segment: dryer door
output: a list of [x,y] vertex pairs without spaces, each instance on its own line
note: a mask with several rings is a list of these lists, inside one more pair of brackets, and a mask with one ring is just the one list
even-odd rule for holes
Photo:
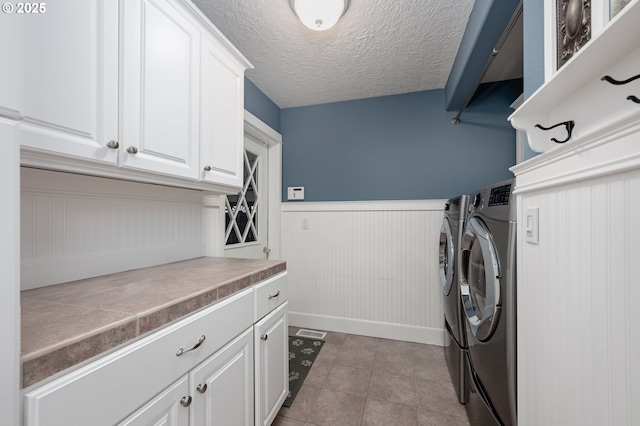
[[499,320],[500,288],[500,269],[496,249],[488,229],[482,220],[477,217],[472,217],[469,221],[465,229],[461,245],[461,259],[459,268],[461,297],[464,312],[471,332],[479,341],[487,341],[493,333]]
[[448,218],[444,217],[441,229],[439,247],[439,263],[440,279],[444,295],[446,296],[450,293],[453,281],[453,276],[454,272],[453,268],[454,262],[454,241],[450,224]]

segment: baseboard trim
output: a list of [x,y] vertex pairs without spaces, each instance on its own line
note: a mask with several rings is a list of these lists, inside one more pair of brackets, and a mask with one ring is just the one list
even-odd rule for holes
[[289,326],[361,335],[382,338],[400,340],[435,345],[441,346],[445,345],[446,334],[444,329],[439,329],[381,322],[303,313],[289,311],[288,316]]

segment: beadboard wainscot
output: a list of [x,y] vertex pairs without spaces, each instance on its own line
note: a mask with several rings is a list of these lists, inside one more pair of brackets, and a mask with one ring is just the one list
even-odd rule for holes
[[290,324],[297,326],[440,345],[446,340],[443,326],[442,295],[438,272],[438,241],[443,215],[445,200],[421,200],[399,201],[386,201],[282,203],[282,258],[286,260],[291,282],[296,284],[290,287]]
[[23,290],[188,259],[207,255],[205,212],[206,207],[203,203],[203,192],[199,191],[27,168],[21,169],[21,286]]
[[[522,426],[579,424],[590,425],[632,425],[640,418],[640,343],[635,325],[640,291],[632,264],[640,257],[640,224],[635,219],[640,206],[640,106],[632,97],[640,97],[640,78],[618,86],[601,79],[605,76],[624,81],[640,74],[640,0],[631,3],[510,117],[513,127],[526,131],[532,149],[543,153],[514,167],[518,213],[518,424]],[[548,133],[534,127],[537,123],[546,126],[568,120],[576,122],[573,134],[565,144],[555,144],[550,138],[565,139],[564,126]],[[534,229],[532,209],[538,209],[538,242],[527,242],[527,229]]]

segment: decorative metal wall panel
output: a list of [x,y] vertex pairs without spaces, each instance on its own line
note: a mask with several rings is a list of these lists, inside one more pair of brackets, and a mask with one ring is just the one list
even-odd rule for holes
[[557,0],[557,68],[559,69],[583,46],[591,39],[591,0]]

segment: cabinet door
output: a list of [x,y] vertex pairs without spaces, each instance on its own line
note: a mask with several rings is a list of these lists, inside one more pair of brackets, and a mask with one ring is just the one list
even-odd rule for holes
[[254,414],[253,363],[253,327],[251,327],[195,369],[190,373],[191,393],[194,397],[191,425],[215,425],[224,426],[228,425],[249,426],[253,425]]
[[120,426],[143,426],[152,425],[175,426],[187,426],[189,423],[189,409],[190,401],[188,381],[188,376],[185,376],[180,379],[126,419],[118,424]]
[[268,426],[273,421],[289,392],[289,371],[287,309],[289,302],[284,302],[255,325],[254,336],[256,350],[255,355],[255,382],[256,426]]
[[128,0],[122,3],[122,96],[121,111],[122,125],[120,159],[120,166],[189,178],[197,178],[199,126],[200,31],[187,17],[188,13],[179,6],[165,0]]
[[201,179],[216,183],[241,188],[243,181],[243,139],[244,117],[244,67],[231,60],[214,41],[206,37],[202,37],[202,78],[201,105],[202,109],[201,120],[201,146],[200,167]]
[[[117,163],[117,149],[109,149],[106,144],[111,140],[117,140],[118,122],[118,0],[66,0],[52,4],[38,3],[38,8],[45,6],[44,12],[36,14],[14,14],[8,19],[19,33],[14,35],[13,42],[19,44],[22,61],[6,63],[2,66],[17,67],[23,71],[8,100],[14,104],[8,106],[21,120],[21,145],[39,151],[55,152],[66,156],[79,157],[98,162]],[[9,79],[3,79],[0,85],[15,84]]]

